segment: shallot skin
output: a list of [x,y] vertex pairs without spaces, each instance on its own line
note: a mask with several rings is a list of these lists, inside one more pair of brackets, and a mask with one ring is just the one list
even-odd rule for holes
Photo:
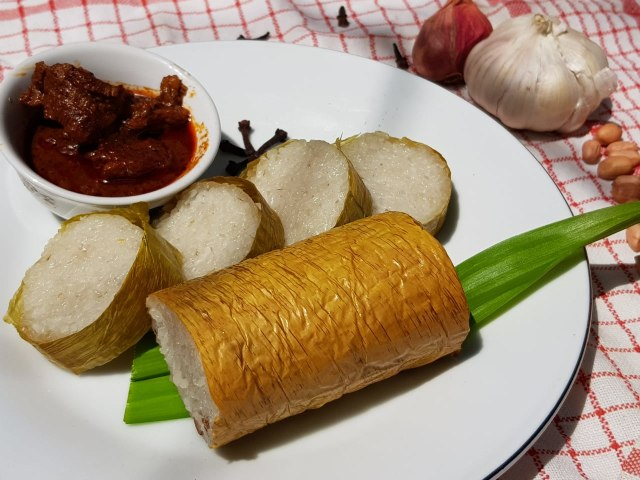
[[450,83],[462,81],[465,61],[471,50],[477,43],[490,35],[493,30],[491,23],[488,19],[471,0],[450,0],[447,4],[424,22],[417,36],[412,53],[413,66],[417,74],[429,80]]

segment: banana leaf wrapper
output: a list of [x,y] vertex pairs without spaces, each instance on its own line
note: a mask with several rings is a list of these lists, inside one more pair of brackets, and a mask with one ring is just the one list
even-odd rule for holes
[[[193,340],[206,377],[205,387],[220,412],[211,419],[200,411],[190,411],[199,432],[212,447],[220,446],[269,424],[309,409],[317,408],[345,394],[392,376],[405,369],[421,366],[460,349],[469,331],[469,309],[454,267],[440,243],[407,214],[389,212],[356,221],[282,249],[264,254],[208,276],[153,293],[147,301],[156,329],[157,315],[169,322],[180,322]],[[170,347],[158,337],[161,349],[172,368]],[[184,399],[193,393],[177,387]]]
[[120,208],[101,213],[79,215],[63,222],[57,234],[63,234],[68,225],[88,215],[120,215],[144,231],[137,255],[123,283],[110,304],[97,319],[82,329],[72,334],[50,341],[35,341],[23,325],[24,311],[23,296],[24,280],[11,300],[4,320],[14,326],[21,337],[32,345],[51,361],[61,367],[78,374],[109,362],[136,344],[151,327],[151,319],[146,309],[145,301],[148,294],[183,281],[181,270],[181,260],[178,252],[167,242],[157,235],[148,222],[148,207],[144,204],[137,204],[127,208]]
[[345,200],[342,212],[337,221],[335,226],[340,226],[348,223],[371,215],[372,211],[372,201],[370,193],[359,175],[350,161],[345,157],[348,165],[349,179],[349,191]]

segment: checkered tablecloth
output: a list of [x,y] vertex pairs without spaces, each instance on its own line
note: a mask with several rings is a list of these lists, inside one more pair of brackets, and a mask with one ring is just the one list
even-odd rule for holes
[[[395,65],[393,42],[408,58],[421,23],[446,2],[442,0],[265,0],[211,0],[207,1],[113,0],[28,0],[15,2],[2,0],[0,4],[0,80],[19,62],[31,54],[61,44],[84,40],[122,42],[143,48],[176,43],[259,37],[269,32],[269,41],[311,45],[337,50]],[[640,479],[640,277],[636,258],[620,233],[588,247],[595,306],[585,359],[568,397],[556,417],[533,446],[503,477],[510,479]],[[559,17],[603,47],[619,80],[619,89],[592,115],[584,129],[571,136],[514,132],[545,168],[576,214],[611,205],[610,184],[597,178],[594,167],[584,164],[580,158],[581,143],[589,136],[589,127],[608,119],[623,126],[625,139],[640,142],[640,3],[632,0],[593,0],[575,1],[553,0],[477,0],[477,4],[495,26],[508,17],[535,11]],[[340,7],[344,7],[350,26],[340,27],[336,19]],[[463,87],[451,91],[470,101]]]

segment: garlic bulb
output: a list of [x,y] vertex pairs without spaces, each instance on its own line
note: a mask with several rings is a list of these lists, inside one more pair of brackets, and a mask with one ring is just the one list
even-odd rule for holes
[[608,61],[602,49],[581,33],[570,28],[556,19],[551,19],[539,14],[532,14],[512,18],[499,25],[490,36],[478,43],[470,52],[464,68],[464,78],[469,94],[474,101],[511,128],[544,131],[572,132],[579,128],[604,98],[608,97],[617,87],[617,77],[608,67]]

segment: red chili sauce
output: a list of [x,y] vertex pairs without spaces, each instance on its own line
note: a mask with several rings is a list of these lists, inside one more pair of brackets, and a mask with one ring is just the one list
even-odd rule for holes
[[36,66],[30,87],[20,97],[21,102],[34,110],[34,123],[27,147],[31,166],[41,176],[59,186],[75,192],[104,197],[136,195],[156,190],[171,183],[191,167],[197,144],[195,129],[188,110],[181,105],[186,89],[177,76],[168,76],[162,79],[160,92],[155,94],[145,89],[134,90],[97,80],[91,72],[69,64],[46,65],[40,61]]

